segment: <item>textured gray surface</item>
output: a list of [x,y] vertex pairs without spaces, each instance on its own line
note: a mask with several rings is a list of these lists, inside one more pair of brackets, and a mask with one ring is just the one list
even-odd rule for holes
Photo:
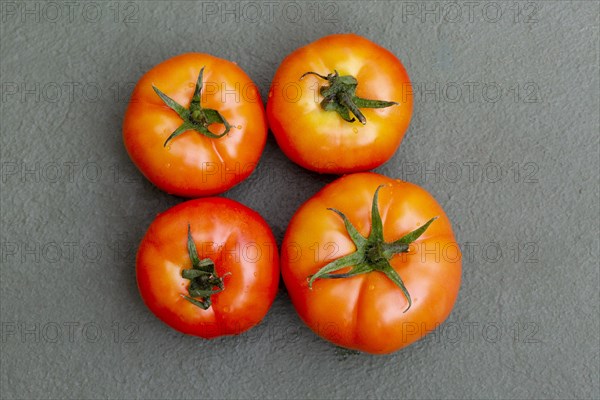
[[[510,2],[380,2],[300,3],[268,2],[237,3],[149,2],[94,3],[58,1],[53,7],[41,2],[2,2],[0,41],[1,104],[2,222],[0,398],[209,398],[220,397],[247,398],[599,398],[599,272],[598,268],[599,164],[599,3],[594,1]],[[155,319],[142,303],[135,284],[134,257],[137,244],[155,214],[182,201],[152,188],[130,162],[121,143],[121,123],[132,85],[149,68],[167,58],[188,51],[206,52],[238,62],[259,85],[264,99],[278,63],[292,50],[329,33],[358,32],[390,49],[403,61],[415,86],[415,109],[411,126],[398,153],[379,172],[421,184],[446,208],[464,251],[463,281],[458,301],[449,321],[432,336],[391,356],[346,355],[313,335],[299,320],[283,288],[262,325],[239,337],[205,341],[180,335]],[[244,183],[225,194],[259,211],[270,223],[279,241],[295,208],[332,178],[307,172],[288,161],[270,137],[257,171]]]

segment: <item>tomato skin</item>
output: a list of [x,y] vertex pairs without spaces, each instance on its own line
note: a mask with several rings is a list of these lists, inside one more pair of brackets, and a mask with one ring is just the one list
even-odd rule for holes
[[[459,291],[461,272],[461,255],[447,216],[432,196],[419,186],[372,173],[361,173],[342,177],[327,186],[301,206],[292,218],[283,240],[281,262],[282,276],[291,299],[300,317],[315,333],[339,346],[375,354],[383,354],[395,351],[419,339],[446,319],[451,312]],[[385,185],[380,191],[378,203],[383,222],[383,231],[385,242],[397,240],[434,216],[439,216],[423,235],[412,244],[409,252],[396,255],[390,259],[390,264],[401,277],[414,302],[406,312],[407,300],[400,289],[383,274],[377,271],[342,279],[317,279],[309,290],[307,279],[330,261],[354,252],[356,248],[350,239],[340,217],[326,208],[335,208],[345,213],[361,235],[367,236],[371,228],[370,211],[374,193],[379,185]]]
[[[346,173],[370,170],[382,164],[391,158],[400,144],[411,118],[413,105],[412,90],[409,78],[401,62],[388,50],[360,36],[353,34],[337,34],[327,36],[296,50],[284,59],[274,77],[267,104],[267,114],[270,127],[281,149],[291,160],[307,169],[323,173]],[[312,75],[299,79],[305,72],[314,71],[325,75],[336,70],[342,75],[353,75],[358,81],[356,93],[361,98],[395,101],[398,105],[385,108],[373,109],[365,108],[361,109],[367,120],[365,126],[357,121],[351,123],[343,120],[336,112],[321,109],[319,90],[326,82]]]
[[[276,296],[279,280],[279,260],[276,243],[270,228],[258,213],[239,203],[225,198],[204,198],[184,202],[158,215],[148,229],[141,243],[137,254],[136,271],[138,287],[145,304],[159,319],[180,332],[205,338],[239,334],[260,322],[266,314]],[[200,258],[210,257],[214,262],[217,274],[223,278],[224,291],[211,296],[212,304],[206,311],[184,299],[190,281],[182,277],[182,270],[192,268],[187,248],[187,235],[188,223]]]
[[[132,160],[146,178],[162,190],[183,197],[197,197],[217,194],[225,191],[247,178],[255,168],[265,145],[267,133],[266,115],[258,89],[244,71],[234,63],[207,54],[195,53],[186,53],[164,61],[147,72],[138,82],[132,94],[123,122],[123,137],[126,148]],[[183,122],[179,115],[168,107],[153,90],[153,85],[184,107],[189,107],[199,72],[205,66],[201,101],[203,107],[215,109],[233,126],[228,134],[218,139],[209,138],[193,130],[187,131],[174,139],[165,147],[165,141]],[[214,124],[210,126],[211,132],[222,133],[225,127]]]

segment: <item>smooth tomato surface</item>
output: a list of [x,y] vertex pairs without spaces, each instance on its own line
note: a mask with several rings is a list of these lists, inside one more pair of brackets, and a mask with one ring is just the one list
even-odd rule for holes
[[[266,141],[267,127],[263,104],[256,86],[240,67],[234,63],[207,54],[187,53],[169,59],[157,65],[145,74],[136,85],[126,112],[123,127],[123,135],[126,148],[133,162],[151,182],[166,192],[185,197],[194,197],[216,194],[227,190],[249,176],[258,162]],[[181,117],[164,103],[152,86],[156,87],[185,108],[189,108],[200,70],[204,67],[203,86],[201,94],[202,107],[218,110],[231,126],[231,130],[223,137],[216,139],[205,136],[193,130],[188,130],[164,145],[166,140],[183,122]],[[224,125],[214,124],[209,127],[212,133],[219,134],[225,131]]]
[[[342,173],[363,171],[375,168],[390,159],[400,144],[411,118],[413,102],[410,80],[401,62],[388,50],[360,36],[352,34],[337,34],[327,36],[294,51],[283,60],[274,77],[267,104],[267,114],[270,126],[281,149],[291,160],[308,169],[325,173]],[[315,75],[300,76],[310,71],[325,75],[337,71],[342,75],[350,75],[359,80],[355,95],[368,99],[392,101],[399,104],[384,108],[360,108],[366,119],[364,126],[359,121],[347,122],[335,112],[323,110],[320,103],[323,99],[319,89],[328,83]]]
[[[277,292],[279,277],[279,264],[276,243],[269,227],[258,213],[235,201],[223,198],[207,198],[188,201],[178,205],[157,216],[150,226],[139,247],[136,268],[138,287],[145,303],[156,316],[173,328],[181,332],[206,338],[238,334],[252,327],[262,320],[270,307]],[[223,291],[210,296],[212,305],[205,310],[188,301],[190,281],[182,276],[183,270],[190,270],[192,266],[188,250],[188,226],[200,260],[207,258],[213,261],[216,273],[223,281]]]
[[[390,353],[416,341],[445,320],[453,308],[459,289],[461,273],[461,255],[448,218],[440,206],[430,194],[419,186],[372,173],[363,173],[345,176],[328,185],[305,203],[292,218],[283,240],[281,264],[283,279],[293,303],[302,320],[318,335],[340,346],[372,353]],[[381,184],[378,205],[383,225],[383,236],[386,242],[395,241],[424,224],[433,217],[438,217],[420,237],[410,245],[408,252],[394,255],[388,262],[402,279],[412,299],[412,305],[408,308],[407,296],[385,274],[375,271],[347,278],[331,279],[316,279],[310,290],[307,279],[331,261],[354,252],[357,248],[349,236],[342,218],[327,208],[334,208],[344,213],[362,236],[368,236],[371,230],[371,209],[374,193]]]

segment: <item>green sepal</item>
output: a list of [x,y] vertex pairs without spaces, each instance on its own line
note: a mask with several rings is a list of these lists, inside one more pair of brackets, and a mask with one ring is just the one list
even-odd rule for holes
[[338,210],[333,208],[328,208],[328,210],[332,211],[339,215],[342,219],[345,225],[347,231],[354,244],[358,247],[362,246],[366,243],[367,239],[362,236],[346,216],[345,214]]
[[[166,147],[170,141],[185,132],[193,130],[205,136],[213,139],[217,139],[222,137],[229,133],[231,126],[228,122],[217,110],[205,108],[201,107],[201,96],[204,67],[202,67],[199,74],[191,101],[189,109],[185,108],[153,85],[153,89],[166,105],[178,114],[184,122],[173,132],[169,136],[162,145]],[[223,124],[226,130],[220,134],[213,133],[207,128],[212,124]]]
[[399,287],[402,291],[408,302],[408,307],[403,311],[405,312],[409,310],[412,305],[412,300],[410,295],[403,281],[398,273],[392,267],[387,260],[383,261],[384,265],[380,267],[380,271],[382,272]]
[[[334,72],[325,76],[312,71],[304,73],[299,79],[303,79],[306,75],[314,75],[329,82],[329,86],[321,86],[320,93],[324,98],[320,104],[323,110],[337,112],[342,119],[348,122],[354,122],[357,118],[363,125],[367,122],[365,117],[360,110],[360,108],[384,108],[399,104],[397,102],[389,101],[366,99],[356,96],[356,89],[358,85],[358,80],[354,77],[350,75],[341,76],[335,69]],[[356,118],[350,117],[352,113]]]
[[415,230],[407,234],[401,238],[394,242],[391,243],[394,244],[409,244],[413,242],[421,236],[428,228],[438,217],[437,216],[432,218],[427,222],[423,225]]
[[223,278],[226,274],[222,278],[217,275],[214,262],[209,258],[199,259],[196,246],[191,233],[191,227],[188,223],[187,247],[188,251],[188,255],[192,264],[192,268],[182,270],[181,275],[184,279],[191,280],[187,290],[189,295],[181,295],[193,304],[205,310],[211,306],[211,296],[224,290]]
[[308,281],[309,288],[312,288],[312,285],[315,280],[318,279],[331,272],[336,271],[349,266],[352,266],[361,262],[362,261],[362,257],[356,253],[353,253],[346,256],[337,259],[331,262],[322,268],[315,274],[309,277],[309,283]]
[[[400,289],[407,300],[408,306],[404,311],[408,311],[412,305],[411,296],[398,272],[392,267],[389,261],[397,254],[408,252],[410,244],[420,237],[437,217],[431,219],[420,227],[393,242],[385,242],[383,235],[383,225],[378,205],[379,192],[385,185],[380,185],[375,191],[371,208],[371,233],[366,237],[362,236],[343,212],[333,208],[327,209],[334,212],[343,220],[348,235],[357,248],[354,252],[330,262],[318,270],[315,274],[308,277],[308,285],[311,290],[316,279],[342,279],[373,272],[380,272],[384,274]],[[351,268],[346,273],[334,273],[344,268]]]
[[191,297],[184,295],[180,295],[191,303],[199,307],[204,310],[206,310],[211,307],[211,303],[210,299],[206,300],[201,300],[203,299],[198,300]]

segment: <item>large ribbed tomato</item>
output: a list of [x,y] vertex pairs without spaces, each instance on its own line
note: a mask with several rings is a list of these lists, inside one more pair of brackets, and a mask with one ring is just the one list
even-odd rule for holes
[[133,92],[123,123],[123,135],[126,148],[133,162],[150,181],[166,192],[186,197],[195,197],[216,194],[229,189],[249,176],[258,162],[266,141],[267,127],[263,104],[256,86],[240,67],[234,63],[207,54],[187,53],[169,59],[155,66],[140,79]]
[[390,353],[419,339],[447,318],[452,309],[458,294],[461,274],[461,255],[448,218],[440,206],[430,194],[419,186],[371,173],[360,173],[343,177],[330,184],[301,206],[291,220],[283,241],[281,264],[283,279],[296,310],[307,325],[322,337],[340,346],[372,353]]
[[144,237],[138,250],[136,272],[139,289],[145,303],[156,316],[173,328],[184,333],[209,338],[218,336],[239,334],[260,322],[270,308],[277,291],[279,279],[279,260],[276,243],[269,227],[259,214],[238,202],[223,198],[205,198],[184,202],[159,215],[152,223]]
[[388,50],[360,36],[353,34],[337,34],[325,37],[296,50],[284,59],[274,76],[267,104],[267,114],[270,126],[281,149],[291,160],[308,169],[325,173],[342,173],[363,171],[375,168],[390,159],[400,144],[411,119],[413,100],[409,78],[401,62]]

